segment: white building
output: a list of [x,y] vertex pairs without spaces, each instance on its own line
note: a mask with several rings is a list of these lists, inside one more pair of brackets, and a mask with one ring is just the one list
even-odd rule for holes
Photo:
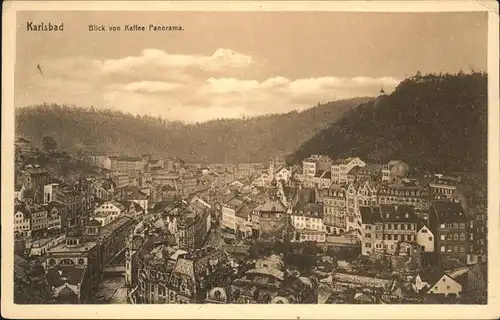
[[351,157],[349,158],[336,160],[331,166],[331,183],[347,183],[347,175],[350,170],[356,166],[363,167],[367,164],[358,157]]
[[110,201],[104,203],[96,208],[92,217],[93,218],[101,223],[102,227],[108,224],[116,219],[125,211],[125,207],[121,203],[114,201]]
[[283,181],[286,183],[288,182],[291,176],[291,170],[285,167],[280,167],[275,171],[275,175],[274,177],[276,181]]
[[303,170],[302,172],[303,176],[307,177],[311,177],[311,178],[315,176],[319,170],[326,171],[330,171],[331,165],[332,165],[332,161],[329,157],[322,155],[313,155],[308,158],[303,160],[302,165],[303,163]]
[[272,180],[272,176],[271,176],[267,173],[262,173],[262,174],[252,181],[252,185],[258,187],[264,187],[270,184]]
[[376,231],[377,223],[381,222],[380,210],[379,207],[369,207],[361,206],[359,209],[361,217],[361,250],[363,255],[370,255],[374,251],[376,242]]
[[221,204],[221,220],[222,228],[224,228],[231,232],[235,232],[237,228],[236,217],[236,212],[239,210],[243,203],[241,200],[235,199],[234,198],[225,203]]
[[319,203],[310,203],[298,206],[292,210],[291,219],[292,224],[297,231],[297,241],[308,241],[325,242],[326,234],[326,227],[323,222],[323,204]]
[[316,162],[313,160],[309,158],[302,161],[302,175],[305,177],[314,177],[316,173]]
[[31,213],[30,213],[28,208],[27,208],[23,205],[16,205],[14,217],[14,233],[23,236],[27,236],[31,235]]
[[423,252],[434,252],[434,236],[430,229],[426,226],[424,225],[417,231],[416,241],[421,247]]
[[424,270],[416,277],[415,282],[416,289],[419,291],[423,291],[429,294],[441,294],[447,296],[451,294],[455,295],[459,297],[462,290],[462,285],[448,275],[442,272],[438,271],[430,271]]
[[59,185],[55,183],[50,184],[44,185],[44,198],[43,203],[49,203],[52,201],[58,200],[57,199],[56,194],[57,189]]

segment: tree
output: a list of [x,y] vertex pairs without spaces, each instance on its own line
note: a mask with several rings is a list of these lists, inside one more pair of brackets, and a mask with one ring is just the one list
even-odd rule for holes
[[53,138],[49,136],[45,136],[44,138],[43,136],[43,149],[48,153],[53,153],[57,148],[57,143],[54,138]]

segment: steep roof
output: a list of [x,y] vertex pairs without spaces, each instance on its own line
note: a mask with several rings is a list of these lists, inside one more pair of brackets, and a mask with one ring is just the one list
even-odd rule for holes
[[323,204],[321,203],[308,203],[298,202],[295,206],[293,210],[294,214],[298,214],[310,216],[314,217],[318,217],[322,218],[323,216]]
[[415,211],[415,207],[407,205],[393,205],[381,204],[380,207],[383,221],[394,222],[417,222],[417,217]]
[[361,215],[362,223],[365,224],[374,224],[382,221],[380,207],[375,207],[359,206],[359,211]]
[[424,268],[419,274],[420,277],[422,281],[427,283],[430,285],[428,286],[433,286],[438,280],[442,278],[443,275],[445,275],[443,271],[438,268]]
[[435,210],[439,222],[467,222],[467,218],[464,212],[463,208],[461,204],[456,202],[438,200],[433,202],[432,206]]

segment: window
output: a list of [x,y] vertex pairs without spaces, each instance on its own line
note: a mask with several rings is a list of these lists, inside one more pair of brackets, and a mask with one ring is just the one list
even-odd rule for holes
[[459,240],[459,236],[458,233],[454,233],[453,236],[453,240]]
[[453,228],[457,229],[458,227],[459,229],[459,224],[457,223],[453,223]]
[[392,235],[388,234],[390,235],[387,235],[387,240],[392,240]]
[[459,252],[459,250],[458,245],[454,245],[453,248],[453,252]]
[[465,223],[460,223],[460,229],[465,229]]
[[452,240],[452,233],[447,233],[446,238],[446,240]]
[[398,240],[398,238],[399,238],[397,234],[394,235],[394,240]]
[[465,241],[466,240],[466,236],[465,233],[461,232],[463,233],[460,233],[460,239],[461,241]]
[[441,225],[440,223],[440,228],[442,229],[446,228],[446,226],[443,222]]
[[391,230],[392,226],[391,224],[387,224],[387,229],[390,230]]
[[371,248],[371,243],[365,243],[365,247],[367,248]]
[[446,251],[448,252],[452,252],[452,246],[451,245],[447,245],[446,247]]
[[440,240],[445,240],[445,235],[443,234],[440,235]]
[[429,241],[433,241],[433,237],[429,237],[428,239]]
[[463,253],[465,252],[465,246],[464,245],[460,245],[460,252]]

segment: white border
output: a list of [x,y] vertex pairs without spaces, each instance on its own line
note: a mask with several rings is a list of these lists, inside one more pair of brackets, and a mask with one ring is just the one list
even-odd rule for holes
[[[7,318],[58,319],[66,318],[105,319],[131,318],[135,319],[154,318],[243,319],[247,318],[266,319],[330,319],[334,318],[347,319],[391,319],[441,318],[454,319],[494,319],[500,317],[500,293],[498,264],[499,260],[499,219],[500,205],[498,193],[499,170],[499,131],[498,127],[499,113],[499,54],[498,50],[499,30],[498,4],[494,1],[327,1],[296,2],[280,1],[267,2],[249,1],[240,2],[204,1],[167,2],[65,1],[16,1],[5,2],[3,7],[2,98],[2,184],[2,250],[2,279],[1,304],[2,316]],[[14,129],[14,77],[16,18],[16,11],[78,11],[82,10],[111,11],[331,11],[369,12],[404,12],[489,11],[488,54],[489,131],[488,146],[488,204],[489,234],[489,297],[487,306],[443,305],[238,305],[58,305],[14,305],[12,292],[13,274],[13,227],[12,208],[13,204],[14,166],[13,151]]]

